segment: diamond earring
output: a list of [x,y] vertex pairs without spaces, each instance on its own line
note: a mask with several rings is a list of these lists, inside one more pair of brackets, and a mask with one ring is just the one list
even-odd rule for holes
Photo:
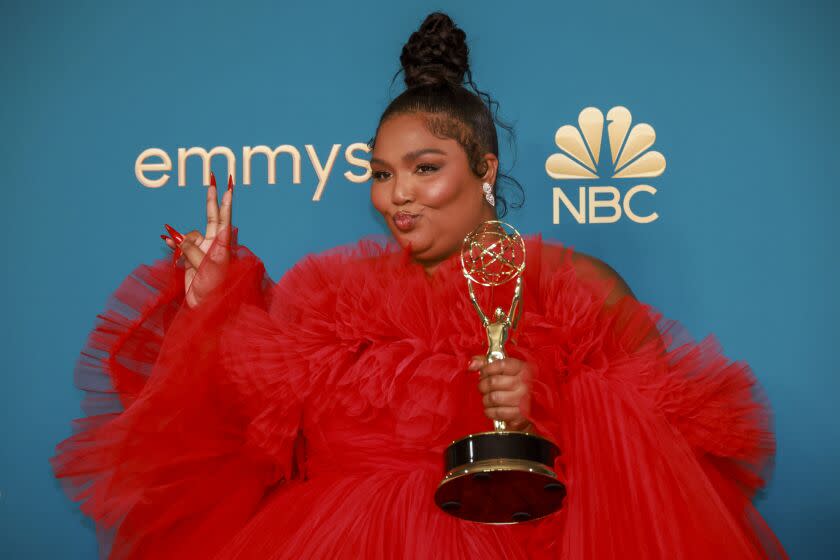
[[492,186],[488,182],[484,182],[482,186],[483,192],[484,190],[485,197],[491,206],[495,206],[495,198],[492,192]]

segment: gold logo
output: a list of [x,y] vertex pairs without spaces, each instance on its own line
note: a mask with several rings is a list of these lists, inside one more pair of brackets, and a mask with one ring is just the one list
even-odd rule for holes
[[[656,138],[655,128],[645,122],[632,125],[632,116],[629,110],[622,106],[615,106],[607,112],[606,119],[601,111],[594,107],[583,108],[578,117],[578,126],[565,125],[556,130],[554,141],[561,152],[552,154],[546,159],[545,169],[550,178],[562,180],[591,180],[606,177],[613,179],[625,179],[658,177],[664,172],[666,165],[665,157],[660,152],[651,150]],[[632,197],[641,192],[655,195],[656,189],[649,185],[636,185],[623,194],[614,186],[579,186],[578,205],[572,203],[560,187],[554,188],[554,224],[559,223],[560,203],[562,201],[578,223],[612,223],[621,218],[622,212],[637,223],[648,223],[657,219],[658,215],[639,216],[632,211],[630,204]],[[609,154],[602,154],[602,147],[605,123]],[[613,209],[612,215],[597,216],[597,208]],[[597,195],[607,194],[612,197],[608,200],[598,200]]]

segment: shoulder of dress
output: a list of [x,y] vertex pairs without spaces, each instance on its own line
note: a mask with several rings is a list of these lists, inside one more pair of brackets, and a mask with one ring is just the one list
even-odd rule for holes
[[548,297],[553,297],[553,292],[557,289],[569,290],[573,287],[583,292],[590,293],[608,305],[616,303],[626,296],[635,299],[635,296],[624,278],[611,266],[600,258],[575,249],[574,246],[555,240],[543,238],[541,234],[526,237],[526,246],[529,253],[528,260],[532,270],[526,272],[531,281],[542,286],[551,285],[554,289],[548,290]]
[[576,253],[573,247],[556,240],[544,238],[541,234],[525,236],[526,254],[526,274],[533,279],[539,277],[552,276],[561,271],[571,270],[574,261],[573,257]]
[[611,305],[628,296],[635,300],[635,296],[624,278],[610,265],[597,257],[580,252],[576,252],[573,256],[572,260],[576,276],[583,281],[592,284],[603,286],[607,293],[605,303]]

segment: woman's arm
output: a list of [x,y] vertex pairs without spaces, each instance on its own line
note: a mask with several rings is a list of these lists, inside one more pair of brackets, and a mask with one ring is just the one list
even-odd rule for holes
[[612,267],[602,260],[595,257],[575,250],[572,254],[572,263],[579,278],[585,281],[606,282],[612,284],[612,288],[608,293],[606,300],[606,304],[610,306],[615,304],[626,296],[636,298],[626,281]]
[[[769,408],[748,365],[728,360],[712,337],[696,343],[680,325],[634,297],[626,282],[607,264],[585,255],[572,258],[571,273],[565,259],[552,258],[552,266],[544,266],[540,281],[542,300],[529,319],[533,327],[523,338],[522,356],[536,364],[530,418],[540,433],[556,442],[564,452],[558,470],[568,477],[569,494],[565,532],[557,533],[569,558],[612,557],[618,549],[627,557],[679,557],[691,552],[698,557],[785,558],[786,554],[750,501],[757,489],[764,485],[774,451]],[[602,539],[602,527],[610,527],[611,539]]]
[[577,277],[584,282],[593,285],[607,287],[602,289],[604,294],[601,316],[614,315],[614,329],[618,332],[634,332],[638,335],[632,340],[630,350],[635,350],[652,341],[663,351],[665,345],[655,320],[650,316],[637,313],[639,304],[635,295],[625,280],[617,271],[604,261],[596,257],[575,251],[572,255],[572,261]]
[[87,417],[75,421],[74,435],[59,443],[50,463],[72,500],[81,502],[81,511],[96,522],[98,535],[115,558],[151,558],[210,557],[253,515],[261,500],[275,483],[293,478],[293,449],[300,416],[298,402],[278,402],[272,411],[255,406],[247,384],[253,366],[263,358],[255,352],[280,355],[281,345],[273,342],[277,329],[265,311],[272,288],[261,261],[243,246],[237,247],[227,277],[214,293],[194,309],[184,304],[183,271],[164,261],[138,269],[120,286],[94,329],[80,359],[77,377],[88,394]]

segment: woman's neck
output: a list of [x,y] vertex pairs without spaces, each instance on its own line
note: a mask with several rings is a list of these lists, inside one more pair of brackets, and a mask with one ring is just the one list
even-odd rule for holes
[[438,269],[443,263],[447,261],[456,254],[453,252],[444,258],[432,261],[423,261],[415,260],[424,270],[427,277],[432,277]]
[[433,264],[425,265],[421,264],[423,267],[427,276],[432,277],[437,269],[441,265],[443,261],[439,261]]

